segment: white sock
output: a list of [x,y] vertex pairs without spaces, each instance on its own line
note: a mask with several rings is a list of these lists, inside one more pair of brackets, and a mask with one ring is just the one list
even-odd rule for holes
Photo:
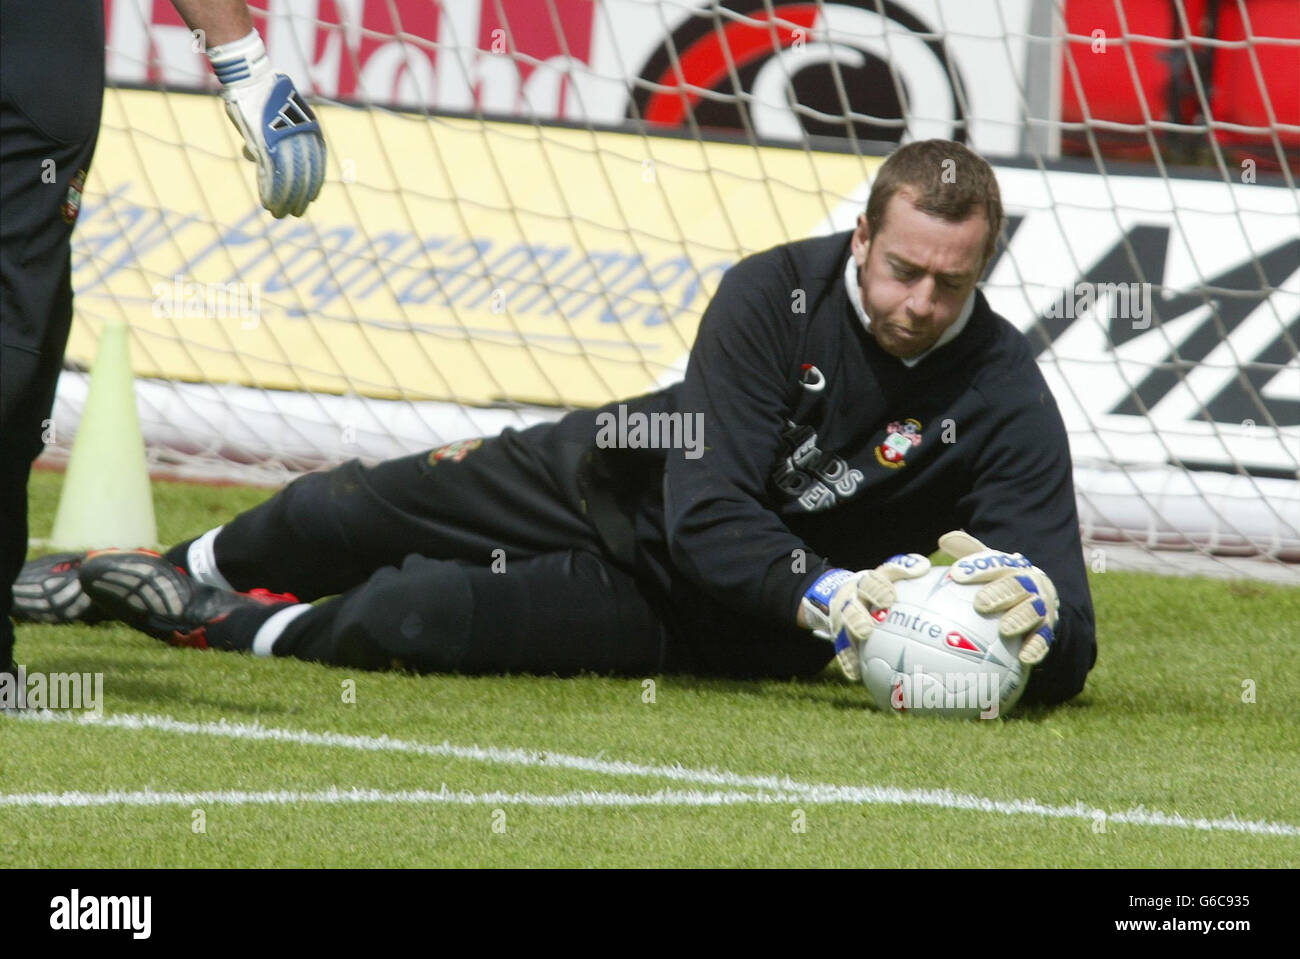
[[313,607],[309,604],[297,604],[277,611],[262,624],[255,635],[251,649],[254,654],[260,656],[272,656],[274,645],[288,625]]
[[198,582],[229,590],[234,589],[217,568],[215,557],[215,539],[224,527],[218,526],[197,538],[189,545],[186,558],[189,575]]

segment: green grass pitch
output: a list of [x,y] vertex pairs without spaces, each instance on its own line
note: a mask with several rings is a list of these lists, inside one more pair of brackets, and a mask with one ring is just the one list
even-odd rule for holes
[[[17,655],[30,671],[103,673],[103,715],[94,721],[0,717],[0,866],[1194,866],[1291,866],[1300,860],[1300,673],[1294,667],[1300,589],[1108,572],[1093,575],[1101,655],[1084,694],[1067,706],[982,723],[903,719],[868,711],[865,691],[828,672],[814,681],[745,683],[673,677],[489,678],[362,673],[296,662],[173,649],[123,627],[19,627]],[[197,534],[267,496],[263,490],[156,483],[156,509],[164,543]],[[32,480],[33,537],[49,534],[61,476],[38,472]]]

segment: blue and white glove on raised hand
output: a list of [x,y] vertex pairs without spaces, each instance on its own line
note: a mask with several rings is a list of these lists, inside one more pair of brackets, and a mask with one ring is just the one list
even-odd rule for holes
[[259,193],[262,205],[278,219],[290,214],[300,216],[319,193],[325,176],[326,146],[314,113],[301,97],[288,76],[273,73],[261,36],[254,30],[244,38],[211,48],[206,53],[221,84],[227,113],[244,138],[243,156],[257,164]]
[[815,633],[833,641],[838,664],[846,677],[855,682],[860,678],[858,646],[868,638],[876,621],[871,613],[891,605],[898,599],[893,582],[923,576],[930,568],[930,562],[924,555],[914,554],[896,554],[874,569],[856,572],[838,568],[827,571],[807,589],[801,603],[806,621]]
[[1058,621],[1059,601],[1056,589],[1047,574],[1020,553],[1008,553],[987,547],[979,540],[964,531],[952,531],[939,538],[938,547],[956,560],[950,574],[955,582],[987,584],[974,596],[974,607],[980,614],[1001,613],[998,632],[1005,638],[1024,637],[1018,659],[1025,665],[1038,665],[1046,656],[1055,638],[1054,631]]

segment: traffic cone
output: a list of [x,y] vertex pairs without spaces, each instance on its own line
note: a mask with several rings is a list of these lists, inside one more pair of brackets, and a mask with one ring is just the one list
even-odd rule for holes
[[103,327],[83,412],[69,461],[49,544],[55,548],[77,550],[115,546],[126,548],[157,546],[157,532],[142,434],[137,413],[128,342],[128,326],[123,322],[109,322]]

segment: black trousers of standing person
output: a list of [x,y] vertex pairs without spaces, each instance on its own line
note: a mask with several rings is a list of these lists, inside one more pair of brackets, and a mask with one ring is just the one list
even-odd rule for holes
[[42,450],[72,316],[70,240],[97,142],[104,85],[104,25],[102,4],[68,0],[42,0],[38,3],[5,3],[0,25],[0,671],[12,662],[14,635],[10,614],[12,585],[24,562],[28,540],[27,487],[31,464]]

